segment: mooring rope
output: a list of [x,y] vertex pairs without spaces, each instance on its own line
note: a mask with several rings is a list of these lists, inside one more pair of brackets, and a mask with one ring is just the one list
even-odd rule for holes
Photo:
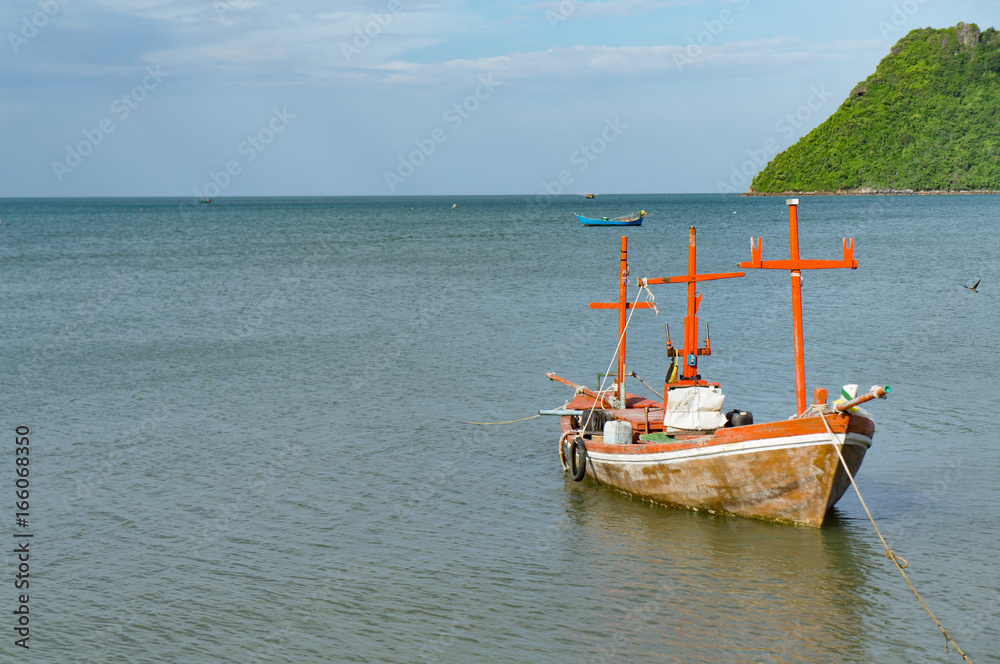
[[[587,419],[580,430],[586,430],[598,402],[604,399],[604,383],[609,375],[612,367],[616,363],[617,356],[633,314],[636,309],[633,305],[631,308],[611,361],[596,393],[599,397],[589,409]],[[425,415],[418,415],[423,418],[456,423],[481,426],[505,425],[523,422],[538,418],[541,414],[514,420],[499,422],[486,422],[458,420]],[[649,294],[649,301],[653,301],[652,293],[644,285],[640,285],[640,289],[633,304],[637,304],[644,290]],[[562,460],[562,443],[566,436],[565,433],[560,440],[560,456]],[[566,401],[560,408],[566,408],[570,402]],[[569,470],[563,462],[564,470]],[[582,391],[577,389],[578,394]]]
[[[420,415],[420,417],[442,421],[481,426],[507,425],[531,420],[540,417],[540,413],[535,415],[515,420],[500,422],[489,422],[467,421],[436,417],[425,415]],[[597,393],[601,401],[604,398],[603,391],[604,382],[610,373],[611,368],[615,363],[621,345],[635,309],[634,305],[630,311],[620,337],[610,364],[601,383]],[[644,284],[640,284],[640,288],[633,305],[637,303],[644,290],[649,294],[649,301],[653,302],[653,295]],[[585,429],[591,418],[593,411],[596,407],[598,399],[590,409],[584,428]],[[565,402],[561,408],[565,408],[569,402]]]
[[456,423],[484,426],[504,425],[528,421],[540,417],[541,417],[540,413],[532,416],[515,420],[500,422],[488,422],[466,421],[443,418],[424,415],[419,416],[424,418]]
[[[500,422],[490,422],[468,421],[451,419],[419,414],[416,416],[427,419],[431,419],[455,423],[483,426],[505,425],[523,422],[541,417],[541,413],[535,415],[519,419]],[[568,400],[556,409],[552,410],[565,409],[569,404]]]
[[[933,614],[912,583],[904,570],[908,565],[907,561],[893,552],[883,536],[858,488],[839,447],[840,443],[820,409],[825,405],[812,405],[809,410],[815,411],[821,420],[834,443],[833,446],[846,473],[867,515],[884,547],[886,557],[895,565],[915,596],[946,639],[946,650],[949,642],[967,663],[972,664],[969,658],[949,634],[944,627]],[[845,445],[847,435],[845,429]]]

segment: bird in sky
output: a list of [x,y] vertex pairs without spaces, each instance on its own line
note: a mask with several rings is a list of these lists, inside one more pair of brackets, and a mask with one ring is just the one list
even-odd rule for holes
[[967,288],[973,292],[978,292],[977,289],[981,280],[980,278],[972,287],[963,285],[963,287]]

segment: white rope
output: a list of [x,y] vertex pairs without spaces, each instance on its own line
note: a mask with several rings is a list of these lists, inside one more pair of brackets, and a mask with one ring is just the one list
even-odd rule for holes
[[651,305],[655,315],[658,315],[658,309],[655,303],[655,297],[651,290],[649,290],[646,284],[644,279],[641,279],[639,283],[640,287],[640,294],[644,289],[647,294],[646,302]]
[[[806,412],[815,412],[823,423],[833,442],[833,446],[846,473],[867,515],[884,547],[885,555],[896,567],[920,603],[946,639],[946,648],[950,642],[966,662],[972,664],[971,660],[948,633],[919,594],[904,570],[908,565],[906,560],[894,553],[883,536],[857,486],[840,449],[841,443],[825,418],[826,404],[812,404]],[[845,428],[844,443],[846,446],[847,432]]]
[[[604,400],[604,384],[610,374],[610,370],[616,363],[619,351],[624,340],[632,316],[636,309],[635,305],[638,304],[639,299],[642,295],[643,289],[647,290],[644,285],[639,291],[627,317],[625,325],[620,336],[610,363],[599,385],[599,389],[595,393],[597,397],[588,412],[587,418],[580,430],[586,431],[598,402]],[[620,405],[623,409],[626,404],[622,403]]]

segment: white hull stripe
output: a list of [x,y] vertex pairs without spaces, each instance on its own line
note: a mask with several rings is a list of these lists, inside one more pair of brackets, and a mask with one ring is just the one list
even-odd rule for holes
[[[647,454],[609,454],[588,450],[588,456],[596,462],[633,464],[642,465],[667,462],[676,462],[715,457],[736,455],[800,447],[806,447],[831,444],[829,434],[808,434],[748,441],[713,446]],[[867,450],[872,444],[871,437],[851,432],[847,437],[847,444],[863,447]],[[844,444],[844,434],[834,434],[840,444]]]

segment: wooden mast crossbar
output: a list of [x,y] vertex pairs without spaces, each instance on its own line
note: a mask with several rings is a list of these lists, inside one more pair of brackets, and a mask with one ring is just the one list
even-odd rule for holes
[[742,272],[707,274],[696,274],[696,233],[695,228],[691,227],[689,232],[688,275],[663,278],[643,279],[642,284],[647,285],[670,283],[688,283],[687,304],[687,312],[684,322],[685,334],[683,352],[685,358],[682,377],[686,380],[691,381],[698,375],[697,364],[697,355],[711,355],[710,340],[706,339],[706,344],[704,348],[698,348],[699,325],[697,315],[702,295],[696,293],[696,283],[706,281],[741,277],[746,274]]
[[797,414],[804,413],[807,407],[805,383],[801,288],[801,269],[827,269],[844,268],[857,269],[859,263],[853,258],[854,242],[853,238],[843,240],[843,260],[805,260],[800,258],[797,216],[798,199],[789,199],[785,202],[789,207],[790,247],[790,260],[763,261],[761,257],[762,253],[762,242],[760,237],[751,240],[751,261],[739,263],[741,268],[791,270],[791,279],[793,314],[793,340],[794,344]]
[[626,404],[624,382],[625,371],[626,332],[627,310],[632,308],[641,309],[653,308],[653,302],[631,303],[627,301],[627,279],[628,275],[627,254],[627,237],[622,235],[621,240],[620,260],[619,301],[612,303],[590,303],[590,309],[617,309],[619,314],[617,361],[617,376],[614,388],[620,407],[624,408]]

